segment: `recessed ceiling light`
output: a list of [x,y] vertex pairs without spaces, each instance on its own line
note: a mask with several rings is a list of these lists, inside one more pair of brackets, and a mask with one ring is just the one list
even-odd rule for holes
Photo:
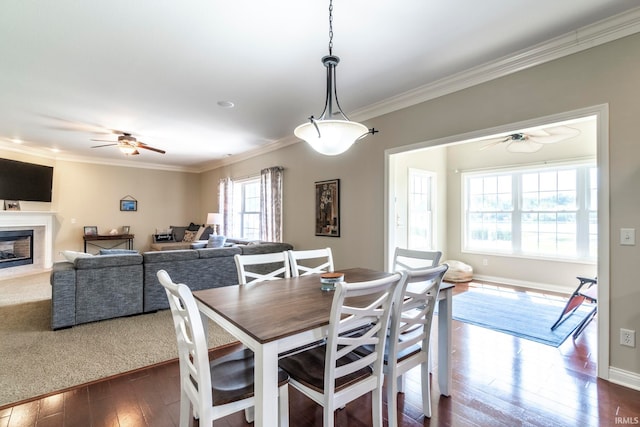
[[224,108],[229,109],[234,107],[236,105],[231,101],[218,101],[217,104],[219,106],[222,108]]
[[16,144],[22,144],[23,142],[22,140],[18,139],[11,139],[11,143],[12,142]]

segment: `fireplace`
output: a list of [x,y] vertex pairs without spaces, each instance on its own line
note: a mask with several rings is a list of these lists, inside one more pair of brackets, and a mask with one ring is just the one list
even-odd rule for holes
[[30,264],[33,264],[33,239],[34,235],[33,230],[12,230],[8,231],[0,231],[0,269]]

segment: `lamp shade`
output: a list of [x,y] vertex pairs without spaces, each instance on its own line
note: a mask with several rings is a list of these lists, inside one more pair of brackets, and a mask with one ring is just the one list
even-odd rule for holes
[[314,124],[310,122],[302,124],[295,128],[294,133],[297,137],[304,140],[311,145],[314,150],[325,155],[338,155],[343,153],[350,148],[354,142],[369,132],[368,128],[362,124],[355,122],[344,120],[317,120]]
[[217,225],[222,224],[222,214],[220,213],[208,213],[207,217],[206,224]]

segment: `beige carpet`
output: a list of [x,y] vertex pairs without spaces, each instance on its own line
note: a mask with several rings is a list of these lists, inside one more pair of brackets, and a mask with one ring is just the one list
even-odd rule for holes
[[[0,406],[37,396],[171,359],[177,358],[177,348],[170,311],[166,310],[154,313],[97,322],[57,331],[50,331],[50,299],[41,299],[47,293],[44,286],[48,286],[48,274],[26,279],[0,280]],[[209,344],[211,348],[234,341],[233,337],[210,321]],[[26,283],[21,293],[16,287]]]

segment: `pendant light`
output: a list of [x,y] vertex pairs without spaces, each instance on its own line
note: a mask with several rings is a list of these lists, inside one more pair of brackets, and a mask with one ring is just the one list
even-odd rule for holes
[[[316,151],[325,155],[339,155],[349,149],[354,142],[368,135],[379,132],[373,128],[369,129],[362,124],[350,121],[339,105],[336,86],[336,67],[340,59],[332,53],[333,43],[333,0],[330,0],[329,11],[329,55],[322,57],[322,63],[327,68],[326,83],[326,98],[324,110],[319,118],[309,117],[309,122],[299,125],[294,131],[295,136],[306,141]],[[332,118],[338,113],[341,117],[337,119]]]

